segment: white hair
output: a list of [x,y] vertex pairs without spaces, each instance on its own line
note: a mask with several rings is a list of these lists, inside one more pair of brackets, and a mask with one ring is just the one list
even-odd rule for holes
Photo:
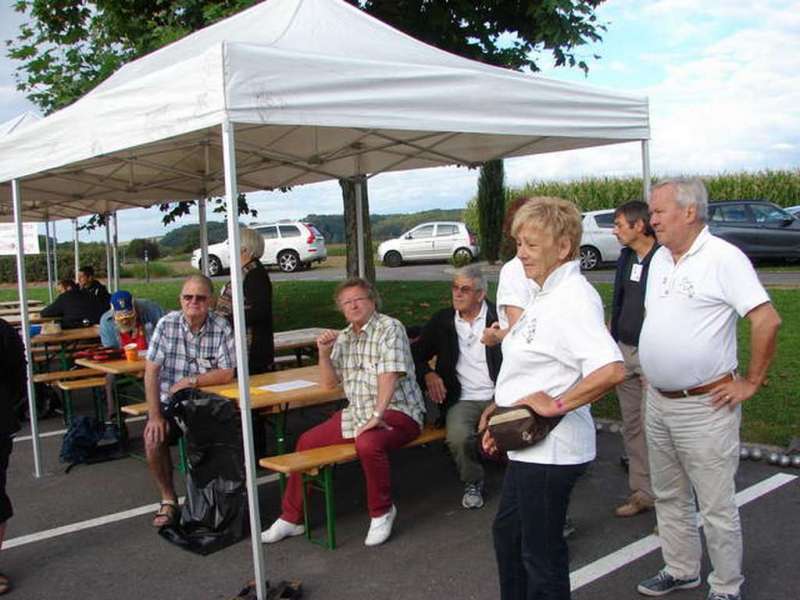
[[697,214],[699,220],[705,223],[708,219],[708,193],[704,182],[699,178],[675,178],[662,181],[652,188],[652,192],[664,187],[670,186],[674,187],[676,191],[675,198],[676,202],[682,207],[695,206]]

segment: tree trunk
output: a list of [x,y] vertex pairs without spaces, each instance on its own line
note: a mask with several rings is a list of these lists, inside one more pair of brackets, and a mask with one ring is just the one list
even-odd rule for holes
[[502,159],[485,162],[481,169],[478,184],[477,204],[481,241],[481,251],[490,264],[494,264],[499,258],[502,235],[502,228],[505,209],[504,167]]
[[370,226],[367,179],[363,177],[348,179],[340,179],[339,182],[343,195],[346,253],[346,267],[347,277],[355,277],[359,276],[358,263],[358,236],[356,216],[357,212],[356,205],[356,185],[362,185],[363,246],[365,257],[365,279],[373,283],[375,282],[375,269],[372,251],[371,224]]

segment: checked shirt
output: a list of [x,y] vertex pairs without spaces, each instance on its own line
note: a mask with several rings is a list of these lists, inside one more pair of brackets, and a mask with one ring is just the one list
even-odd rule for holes
[[147,359],[161,367],[160,376],[160,395],[162,404],[168,402],[170,397],[169,390],[171,386],[184,377],[201,374],[212,370],[235,368],[235,348],[232,330],[226,320],[212,311],[208,316],[203,326],[196,334],[192,333],[181,311],[173,311],[158,322],[148,349]]
[[403,325],[395,319],[375,312],[359,334],[355,333],[351,324],[340,333],[331,354],[331,361],[342,382],[349,404],[342,412],[342,436],[346,438],[354,437],[356,429],[369,421],[377,403],[378,385],[378,374],[396,372],[402,374],[397,382],[393,396],[388,408],[402,412],[422,426],[424,415],[424,405],[421,392],[416,381],[414,365],[407,336]]

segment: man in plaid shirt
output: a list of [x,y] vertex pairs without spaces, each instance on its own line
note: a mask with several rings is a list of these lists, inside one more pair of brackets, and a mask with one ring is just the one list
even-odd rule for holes
[[145,449],[149,467],[161,494],[161,505],[153,521],[155,528],[173,524],[177,515],[177,500],[172,477],[172,465],[169,449],[170,443],[176,441],[181,431],[166,418],[163,412],[172,395],[182,389],[228,383],[233,379],[236,360],[233,333],[227,321],[209,310],[213,292],[213,285],[210,279],[202,275],[192,275],[185,280],[180,297],[181,310],[172,312],[158,322],[148,349],[145,372],[145,391],[148,408],[148,419],[144,433]]
[[[317,339],[322,385],[333,387],[341,381],[349,402],[348,407],[334,414],[331,418],[302,434],[297,443],[297,451],[355,440],[356,449],[364,473],[367,491],[367,501],[371,522],[365,545],[372,546],[383,543],[390,535],[397,511],[392,501],[388,452],[412,441],[419,435],[424,417],[424,405],[421,392],[416,381],[414,364],[404,326],[397,320],[377,312],[377,293],[369,282],[355,277],[340,284],[335,295],[336,303],[350,325],[342,331],[326,330]],[[262,533],[262,542],[271,543],[303,533],[302,475],[295,473],[289,477],[282,503],[282,514],[269,529]]]

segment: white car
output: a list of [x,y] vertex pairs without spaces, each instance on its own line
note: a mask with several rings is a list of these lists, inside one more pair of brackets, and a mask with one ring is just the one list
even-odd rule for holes
[[582,224],[583,230],[580,249],[580,255],[581,269],[589,271],[597,268],[602,263],[615,262],[619,257],[622,247],[613,232],[614,220],[614,208],[583,213],[583,219]]
[[472,261],[479,254],[479,247],[475,235],[469,231],[466,225],[460,222],[443,221],[422,223],[404,234],[400,237],[382,242],[378,247],[377,251],[378,259],[388,267],[397,267],[408,261],[429,261],[454,259]]
[[[326,260],[327,254],[324,237],[313,224],[296,221],[289,221],[267,224],[254,224],[249,226],[264,237],[265,249],[260,262],[265,265],[277,265],[283,272],[293,272],[303,267],[308,268],[312,263]],[[217,275],[230,268],[228,240],[209,246],[209,275]],[[191,262],[193,267],[200,269],[201,264],[201,249],[195,249],[192,255]]]

